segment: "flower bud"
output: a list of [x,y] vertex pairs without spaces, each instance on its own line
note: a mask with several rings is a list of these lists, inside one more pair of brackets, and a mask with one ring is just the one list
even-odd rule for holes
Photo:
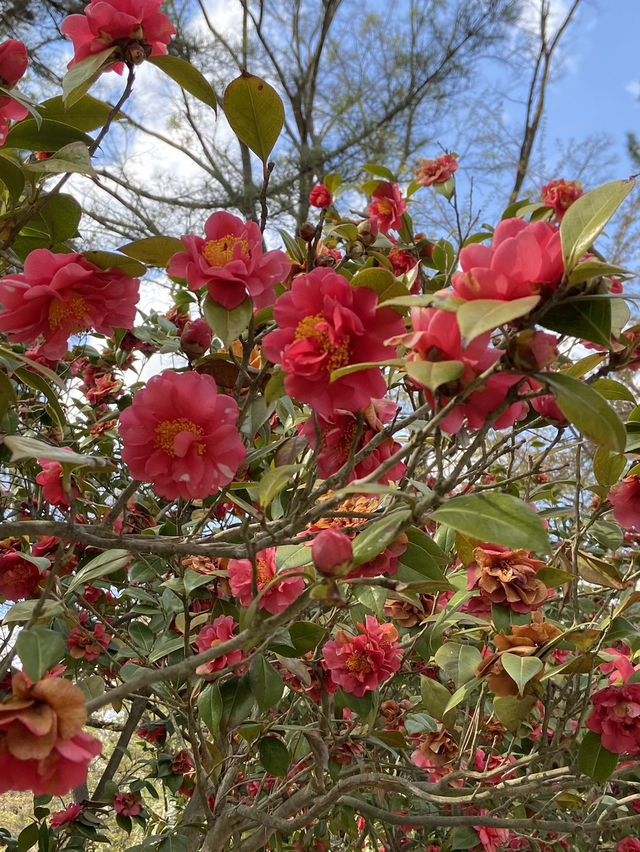
[[542,332],[537,332],[530,329],[526,329],[518,334],[515,340],[514,365],[519,369],[530,371],[538,371],[554,363],[558,356],[557,338],[553,335]]
[[190,358],[200,358],[210,348],[213,337],[213,333],[206,320],[202,319],[187,322],[180,337],[181,346],[184,353]]
[[313,561],[318,572],[327,577],[340,577],[345,576],[353,569],[353,550],[351,538],[337,528],[328,528],[319,533],[311,544]]
[[316,232],[316,227],[310,222],[304,222],[300,229],[300,235],[305,242],[310,242],[314,239]]

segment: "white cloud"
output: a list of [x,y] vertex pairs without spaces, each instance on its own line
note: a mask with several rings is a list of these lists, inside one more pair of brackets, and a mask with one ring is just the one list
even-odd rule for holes
[[640,80],[632,80],[625,86],[625,90],[635,99],[640,99]]

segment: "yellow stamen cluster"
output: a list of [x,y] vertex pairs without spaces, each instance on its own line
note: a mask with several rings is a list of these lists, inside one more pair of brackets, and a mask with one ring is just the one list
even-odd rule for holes
[[85,327],[86,304],[84,299],[79,294],[73,294],[67,301],[63,301],[56,299],[52,301],[49,310],[48,320],[51,331],[56,332],[61,326],[65,326],[71,331],[79,331]]
[[[175,448],[175,439],[177,435],[183,432],[190,432],[195,435],[200,436],[204,435],[204,429],[186,418],[164,421],[157,426],[155,430],[155,446],[159,449],[163,450],[174,459],[176,455]],[[204,455],[207,446],[203,443],[197,443],[197,451],[199,455]]]
[[350,337],[344,337],[337,345],[332,342],[326,326],[326,318],[321,314],[305,317],[298,325],[295,332],[294,340],[309,339],[314,339],[318,341],[322,349],[329,357],[326,363],[326,367],[329,375],[335,370],[348,364],[350,357]]
[[[226,267],[230,262],[239,257],[245,258],[250,256],[250,250],[247,240],[231,235],[215,240],[211,240],[206,243],[203,253],[204,258],[211,267]],[[240,251],[237,250],[236,246],[240,246]]]

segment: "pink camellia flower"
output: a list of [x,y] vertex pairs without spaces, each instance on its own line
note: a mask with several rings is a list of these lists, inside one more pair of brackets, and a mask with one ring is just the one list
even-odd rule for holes
[[183,236],[182,241],[187,250],[174,255],[167,268],[168,275],[186,279],[191,290],[197,291],[206,286],[212,299],[230,311],[237,308],[249,295],[257,308],[267,307],[275,303],[274,287],[287,279],[292,264],[286,254],[279,250],[262,253],[262,235],[256,222],[247,222],[226,212],[215,212],[205,223],[205,239],[194,235]]
[[72,40],[75,54],[68,67],[72,67],[91,56],[117,47],[112,60],[114,64],[108,69],[122,73],[124,61],[135,66],[150,56],[167,55],[167,46],[176,31],[170,20],[159,10],[164,0],[91,0],[83,14],[71,14],[62,23],[61,32]]
[[205,319],[199,319],[187,322],[180,336],[180,344],[183,352],[190,358],[200,358],[207,352],[211,345],[213,337],[213,331]]
[[[237,625],[232,616],[226,616],[222,615],[215,619],[212,624],[205,626],[199,634],[196,640],[196,644],[198,653],[203,653],[232,638]],[[196,674],[203,676],[221,670],[239,663],[243,658],[242,650],[238,649],[199,666],[196,670]]]
[[452,154],[446,154],[432,160],[426,159],[422,160],[416,172],[416,182],[425,187],[448,181],[458,169],[459,165],[456,155]]
[[311,206],[320,209],[327,209],[333,204],[333,196],[330,190],[323,184],[317,184],[312,190],[310,194],[309,202]]
[[632,837],[628,837],[618,843],[616,847],[616,852],[640,852],[640,840]]
[[[299,576],[290,576],[290,572],[277,574],[276,555],[276,548],[270,548],[256,554],[256,585],[259,593],[269,586],[261,597],[258,606],[273,615],[281,614],[301,595],[305,587],[304,580]],[[229,581],[232,593],[244,607],[249,607],[253,601],[253,568],[250,559],[230,559],[228,566]]]
[[384,343],[386,339],[404,331],[404,320],[390,308],[378,308],[378,295],[368,287],[352,287],[344,277],[326,268],[319,268],[294,280],[291,291],[279,298],[274,310],[275,319],[280,328],[265,337],[264,348],[267,358],[282,365],[286,373],[285,388],[288,394],[297,400],[310,403],[319,416],[330,418],[335,410],[356,411],[366,409],[374,399],[383,397],[387,389],[386,382],[379,369],[367,369],[341,378],[331,384],[331,372],[349,364],[386,360],[395,356],[395,350]]
[[634,475],[624,479],[612,488],[609,494],[609,501],[613,508],[614,517],[619,524],[626,529],[633,529],[640,532],[640,476]]
[[129,329],[133,327],[139,294],[139,281],[128,276],[120,269],[103,270],[76,253],[56,254],[46,249],[36,249],[29,254],[24,265],[24,273],[9,276],[0,281],[0,303],[3,307],[0,317],[0,332],[8,332],[10,340],[31,344],[42,338],[45,342],[38,348],[46,358],[63,358],[67,352],[69,337],[91,329],[111,337],[117,328]]
[[76,803],[72,803],[64,810],[52,814],[51,819],[50,826],[52,830],[56,830],[64,825],[74,821],[77,817],[81,815],[84,809],[83,805]]
[[399,230],[402,226],[402,217],[407,209],[407,203],[396,183],[381,182],[372,194],[372,201],[369,207],[369,214],[371,219],[377,226],[382,233],[386,234],[391,230]]
[[614,754],[640,755],[640,682],[614,687],[609,687],[597,693],[593,698],[594,711],[587,721],[587,727],[593,732],[601,735],[602,746]]
[[194,763],[190,754],[186,750],[182,750],[174,756],[171,765],[171,770],[174,775],[188,775],[194,770]]
[[319,573],[327,577],[341,577],[347,575],[353,568],[353,548],[352,541],[347,535],[337,528],[331,527],[321,531],[313,540],[311,546],[314,565]]
[[32,562],[27,560],[17,551],[10,550],[0,556],[0,593],[6,600],[19,601],[29,597],[37,587],[41,577],[38,567]]
[[138,816],[141,812],[144,806],[144,802],[142,796],[136,793],[131,792],[127,793],[120,793],[115,796],[113,806],[115,813],[120,814],[123,816],[132,817]]
[[410,251],[400,250],[394,245],[389,251],[388,258],[392,265],[394,274],[397,278],[409,272],[418,262],[418,258],[414,256]]
[[144,726],[138,729],[137,733],[139,737],[153,745],[156,744],[162,744],[165,742],[167,735],[167,730],[165,725],[161,724],[156,724],[154,725]]
[[[29,61],[26,47],[21,41],[9,40],[0,45],[0,85],[6,89],[12,89],[22,77],[26,71]],[[10,96],[0,96],[0,148],[5,144],[9,131],[9,121],[20,121],[27,117],[29,113],[26,107]]]
[[[478,835],[480,843],[477,847],[472,847],[483,852],[499,852],[504,849],[510,837],[510,833],[507,829],[495,828],[488,826],[473,826],[474,830]],[[483,816],[489,814],[488,809],[480,809],[475,812]]]
[[513,218],[502,221],[496,229],[491,247],[479,244],[468,245],[460,252],[460,263],[462,271],[453,277],[452,285],[456,296],[466,300],[487,299],[508,301],[537,294],[544,296],[555,290],[560,282],[564,273],[564,265],[559,229],[545,222],[528,223],[521,219]]
[[103,625],[99,623],[94,629],[93,633],[78,627],[72,629],[68,641],[69,655],[75,659],[85,659],[90,662],[99,658],[109,646],[112,638],[106,631]]
[[529,371],[538,371],[548,367],[555,362],[558,357],[558,338],[554,335],[543,332],[526,329],[518,334],[515,339],[514,363],[518,369]]
[[30,791],[37,795],[63,795],[85,783],[90,762],[102,752],[102,743],[82,731],[87,715],[85,700],[80,689],[68,681],[57,677],[47,678],[33,684],[22,671],[12,677],[12,695],[0,704],[0,793],[11,791]]
[[374,616],[366,616],[365,625],[357,624],[362,632],[354,637],[341,630],[337,633],[335,638],[324,645],[323,656],[333,681],[345,691],[358,697],[363,697],[367,692],[377,690],[379,685],[400,669],[403,651],[398,643],[399,633],[392,623],[381,624]]
[[[69,494],[65,491],[63,481],[63,466],[59,462],[43,459],[39,459],[37,463],[41,466],[42,472],[36,476],[36,483],[42,486],[42,497],[52,505],[57,506],[70,507],[70,499]],[[72,452],[70,448],[65,447],[63,448]]]
[[[436,362],[447,361],[458,361],[463,363],[463,372],[459,378],[438,389],[442,405],[447,404],[453,396],[465,388],[500,359],[502,353],[491,347],[489,333],[478,336],[464,348],[456,315],[450,312],[431,308],[413,308],[411,314],[414,331],[387,342],[400,343],[413,350],[408,360]],[[440,429],[453,435],[466,423],[468,429],[476,430],[484,426],[488,418],[505,400],[510,389],[521,381],[522,376],[497,373],[487,379],[483,387],[473,393],[441,421]],[[528,410],[526,402],[516,402],[507,408],[493,423],[493,429],[511,428],[517,420],[524,419]],[[431,391],[426,391],[427,398],[433,405],[435,401]]]
[[561,221],[568,208],[579,198],[584,194],[583,185],[578,181],[568,181],[561,179],[552,181],[541,188],[541,197],[544,205],[553,209],[558,222]]
[[[390,400],[379,400],[373,399],[369,407],[358,414],[347,411],[334,411],[330,417],[317,416],[317,422],[320,432],[320,449],[317,456],[318,470],[323,478],[327,478],[338,471],[349,459],[352,452],[356,453],[365,448],[377,434],[384,430],[386,424],[392,421],[398,412],[398,406]],[[372,452],[368,457],[356,465],[349,474],[349,481],[366,477],[375,472],[378,467],[402,447],[390,437]],[[300,430],[313,450],[317,450],[318,434],[314,418],[309,418]],[[399,462],[379,477],[379,481],[385,484],[400,480],[406,472],[406,464]],[[357,437],[357,446],[353,446]]]
[[122,413],[120,420],[120,432],[124,445],[122,457],[134,478],[153,483],[156,493],[168,499],[204,499],[229,483],[245,458],[246,451],[237,428],[238,408],[234,400],[218,392],[215,381],[209,376],[193,372],[181,373],[167,371],[151,378],[144,389],[136,394],[133,404]]

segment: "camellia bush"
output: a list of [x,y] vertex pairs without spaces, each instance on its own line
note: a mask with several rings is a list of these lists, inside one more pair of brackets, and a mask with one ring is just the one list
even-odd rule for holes
[[[141,62],[154,64],[171,85],[217,109],[215,93],[197,69],[166,53],[175,29],[155,0],[94,0],[61,28],[75,48],[61,96],[33,104],[15,88],[28,67],[27,48],[14,40],[0,45],[1,228],[0,409],[2,435],[0,791],[21,808],[19,833],[0,826],[0,840],[12,852],[112,848],[166,852],[397,850],[640,850],[640,632],[637,625],[640,517],[640,413],[630,376],[640,363],[640,337],[623,294],[631,273],[606,261],[599,247],[604,229],[635,185],[621,180],[585,193],[577,182],[551,181],[538,200],[511,204],[498,224],[468,230],[458,212],[455,154],[422,160],[408,186],[382,164],[366,164],[367,181],[346,186],[338,174],[320,175],[310,200],[317,217],[272,249],[262,237],[269,221],[270,156],[286,118],[280,97],[267,82],[246,72],[229,84],[220,107],[241,144],[264,164],[258,221],[245,221],[227,210],[212,211],[194,233],[155,235],[111,249],[82,242],[80,200],[107,132],[116,128]],[[421,234],[410,211],[436,191],[449,202],[458,228],[454,235]],[[168,313],[136,314],[140,290],[165,285],[174,302]],[[122,94],[113,108],[88,93],[101,74],[122,74]]]

